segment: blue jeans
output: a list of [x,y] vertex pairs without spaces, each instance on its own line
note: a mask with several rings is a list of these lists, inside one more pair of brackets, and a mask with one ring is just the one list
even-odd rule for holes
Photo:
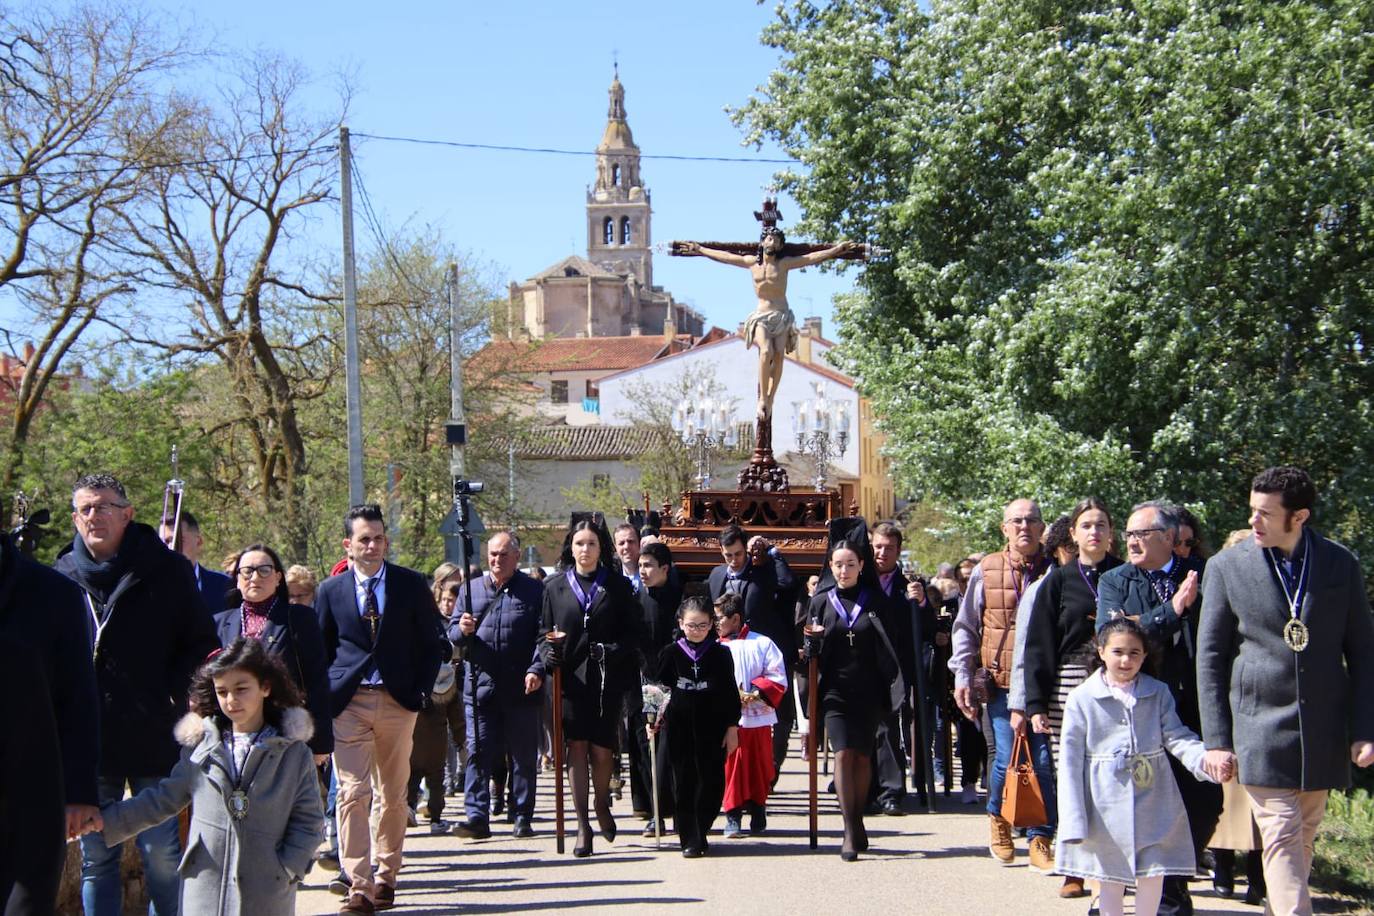
[[[987,810],[989,814],[1000,815],[1003,789],[1014,740],[1005,690],[993,687],[986,707],[995,733],[996,750],[990,773]],[[1027,836],[1053,838],[1057,819],[1057,807],[1055,791],[1055,777],[1048,736],[1034,733],[1027,722],[1026,728],[1033,764],[1044,799],[1047,814],[1050,820],[1048,824],[1029,828]]]
[[[152,916],[178,916],[180,881],[178,870],[181,854],[177,817],[173,817],[138,834],[135,839],[145,868],[145,883],[150,899],[148,913]],[[101,833],[89,833],[80,838],[82,864],[81,879],[82,908],[86,916],[118,916],[122,911],[123,890],[120,872],[121,846],[108,847]],[[123,799],[125,780],[102,777],[98,780],[98,801],[103,806]],[[126,780],[134,794],[161,782],[158,777],[133,777]]]
[[329,832],[330,852],[337,859],[339,852],[339,840],[336,817],[338,786],[337,774],[331,758],[329,769],[329,785],[326,797],[325,815],[331,826]]

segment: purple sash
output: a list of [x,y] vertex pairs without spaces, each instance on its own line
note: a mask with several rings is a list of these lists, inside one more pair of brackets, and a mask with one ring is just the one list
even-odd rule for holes
[[599,570],[588,592],[584,593],[579,583],[574,569],[570,568],[566,571],[565,576],[578,601],[584,616],[584,627],[589,617],[590,608],[598,592],[606,580],[606,572],[604,568]]
[[858,598],[854,603],[852,614],[844,609],[843,604],[838,597],[838,587],[829,592],[829,599],[832,606],[836,611],[840,619],[844,621],[848,630],[852,630],[855,624],[864,611],[864,605],[868,598],[868,593],[864,591],[860,592]]

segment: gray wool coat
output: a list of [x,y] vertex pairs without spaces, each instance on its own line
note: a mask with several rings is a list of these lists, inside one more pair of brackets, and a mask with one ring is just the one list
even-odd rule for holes
[[[1058,765],[1058,823],[1056,849],[1056,873],[1133,885],[1138,877],[1169,875],[1193,876],[1197,868],[1188,819],[1166,751],[1202,780],[1208,780],[1201,766],[1205,752],[1201,740],[1180,721],[1171,692],[1163,682],[1144,674],[1137,675],[1135,708],[1131,713],[1111,692],[1098,671],[1070,693],[1065,708]],[[1132,732],[1135,752],[1149,758],[1155,778],[1149,788],[1137,789],[1131,778]]]
[[183,747],[181,758],[169,776],[136,796],[102,809],[104,840],[112,846],[172,816],[190,804],[191,818],[187,847],[178,869],[182,879],[180,912],[190,914],[289,916],[295,912],[296,888],[311,864],[322,834],[323,815],[313,755],[306,743],[313,728],[307,711],[294,707],[283,714],[282,734],[265,738],[248,753],[241,783],[247,787],[250,808],[242,821],[232,819],[226,803],[231,792],[228,758],[216,721],[189,713],[178,724],[174,733]]
[[1283,628],[1291,617],[1283,590],[1264,553],[1251,538],[1214,556],[1209,562],[1198,636],[1198,680],[1203,736],[1208,749],[1232,749],[1238,758],[1238,780],[1245,785],[1308,790],[1342,789],[1351,783],[1350,747],[1355,740],[1374,740],[1374,624],[1359,563],[1345,547],[1310,531],[1309,587],[1299,615],[1311,633],[1307,650],[1296,654],[1282,639]]

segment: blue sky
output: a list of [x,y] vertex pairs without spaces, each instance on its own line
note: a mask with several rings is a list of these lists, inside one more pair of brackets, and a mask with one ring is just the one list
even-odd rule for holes
[[[449,2],[331,3],[249,0],[217,4],[160,2],[159,7],[214,34],[220,46],[277,48],[304,62],[326,87],[333,72],[349,70],[357,89],[348,122],[352,132],[507,145],[593,150],[604,128],[613,59],[618,60],[630,126],[643,154],[782,157],[776,149],[746,150],[723,108],[743,103],[774,67],[778,55],[757,42],[762,27],[774,17],[774,7],[745,0],[702,0],[686,3]],[[369,193],[387,226],[432,224],[460,248],[494,264],[502,283],[522,279],[572,253],[586,254],[582,207],[594,171],[592,158],[474,151],[357,139],[354,155]],[[677,238],[746,240],[757,236],[752,214],[778,165],[645,160],[641,173],[653,196],[655,243]],[[744,272],[705,261],[655,255],[655,281],[705,313],[708,322],[733,329],[753,306]],[[821,315],[832,337],[831,296],[851,289],[858,271],[852,265],[843,275],[811,270],[790,283],[790,303],[798,316]],[[338,226],[318,225],[318,244],[339,246]],[[798,216],[796,206],[783,199],[784,229]],[[360,217],[355,232],[361,246],[369,239]]]

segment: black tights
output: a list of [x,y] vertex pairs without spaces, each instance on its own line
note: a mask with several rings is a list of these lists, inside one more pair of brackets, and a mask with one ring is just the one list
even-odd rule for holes
[[863,815],[868,796],[872,773],[870,756],[855,750],[838,750],[835,755],[835,784],[844,826],[843,852],[858,852],[867,849],[868,844]]
[[607,823],[613,824],[610,809],[610,791],[609,787],[613,760],[612,750],[585,740],[569,740],[568,747],[574,808],[578,827],[577,846],[590,847],[592,835],[588,807],[588,781],[589,759],[591,780],[595,791],[595,809],[604,834],[608,832]]

